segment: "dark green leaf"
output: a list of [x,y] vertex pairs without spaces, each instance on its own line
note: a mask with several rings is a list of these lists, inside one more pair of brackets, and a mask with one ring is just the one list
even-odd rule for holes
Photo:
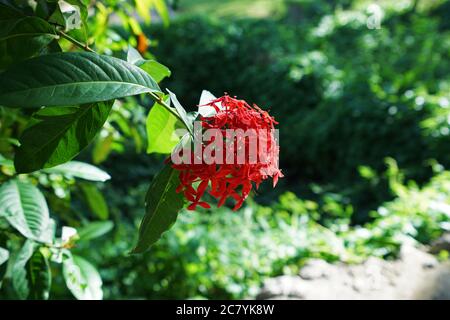
[[30,288],[28,298],[35,300],[47,300],[49,296],[51,284],[51,272],[48,260],[42,253],[40,250],[36,250],[29,260],[26,265],[26,274],[28,282],[29,290]]
[[35,17],[20,17],[22,18],[0,19],[0,70],[15,62],[27,59],[39,52],[51,42],[58,37],[53,26],[41,18]]
[[27,238],[44,242],[48,241],[51,224],[47,204],[44,197],[37,187],[26,181],[21,181],[16,179],[3,183],[0,188],[0,216],[4,216],[11,225]]
[[176,193],[176,189],[179,184],[179,173],[168,164],[163,169],[154,179],[148,190],[146,197],[146,213],[140,225],[138,243],[131,253],[142,253],[149,249],[161,236],[166,231],[171,227],[176,220],[179,212],[182,208],[184,203],[183,197],[181,193]]
[[109,100],[149,92],[160,92],[158,85],[145,71],[131,64],[117,58],[85,52],[73,52],[69,53],[60,53],[41,56],[28,60],[19,65],[15,65],[6,71],[0,74],[0,105],[11,107],[27,107],[75,105]]
[[50,107],[44,108],[34,114],[31,123],[23,133],[20,139],[21,144],[16,153],[14,162],[17,172],[23,173],[51,167],[64,163],[72,159],[84,148],[91,142],[106,120],[112,107],[112,101],[109,101],[79,106],[81,107]]

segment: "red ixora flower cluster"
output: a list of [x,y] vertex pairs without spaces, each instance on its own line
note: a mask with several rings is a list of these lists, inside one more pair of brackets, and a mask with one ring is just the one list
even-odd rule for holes
[[[232,155],[232,161],[216,161],[220,163],[212,163],[202,160],[200,164],[192,163],[171,164],[173,168],[180,171],[180,183],[176,192],[182,192],[191,203],[187,208],[194,211],[197,205],[206,208],[211,208],[208,203],[201,200],[206,192],[218,200],[218,207],[222,206],[228,198],[235,199],[234,211],[240,208],[252,189],[253,183],[258,188],[261,182],[269,177],[273,178],[273,187],[277,184],[278,178],[283,176],[278,166],[279,148],[274,136],[274,125],[278,124],[272,116],[255,105],[251,106],[243,100],[239,100],[226,95],[212,101],[204,106],[215,108],[215,114],[200,118],[203,130],[212,129],[219,129],[227,143],[225,143],[225,150],[231,146],[232,150],[227,156]],[[257,150],[257,158],[252,160],[248,157],[250,138],[239,141],[235,135],[230,138],[229,133],[238,129],[245,130],[252,129],[257,132],[258,144],[264,143],[266,148],[252,148]],[[237,161],[239,148],[235,146],[239,143],[246,146],[247,155],[243,161]],[[207,147],[209,143],[202,143],[202,151]]]

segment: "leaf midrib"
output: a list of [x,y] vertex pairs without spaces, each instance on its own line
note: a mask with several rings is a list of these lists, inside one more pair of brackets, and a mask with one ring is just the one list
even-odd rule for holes
[[127,85],[134,86],[147,89],[152,91],[156,91],[161,92],[158,90],[154,89],[138,84],[130,82],[116,81],[107,81],[104,80],[100,81],[93,81],[73,82],[69,82],[60,84],[50,85],[39,87],[35,87],[16,91],[12,91],[5,93],[1,93],[1,90],[0,92],[0,96],[2,96],[21,93],[29,91],[38,90],[46,90],[46,89],[58,87],[63,86],[68,86],[90,84],[94,83],[95,84],[107,83],[114,84],[122,84]]

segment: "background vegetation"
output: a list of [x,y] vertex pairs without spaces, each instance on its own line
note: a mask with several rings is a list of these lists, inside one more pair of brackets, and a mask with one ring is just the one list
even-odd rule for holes
[[[357,0],[214,1],[192,0],[169,0],[170,24],[167,18],[168,12],[154,9],[151,18],[140,12],[134,17],[136,4],[109,0],[96,3],[90,15],[90,36],[97,52],[122,57],[129,44],[138,48],[145,57],[154,58],[168,67],[172,74],[160,84],[176,93],[185,106],[195,111],[201,91],[205,88],[218,96],[227,92],[269,109],[280,123],[281,167],[285,175],[275,190],[266,184],[238,213],[226,208],[181,213],[177,222],[150,251],[142,255],[128,255],[135,243],[147,186],[162,165],[163,155],[146,155],[146,118],[152,101],[144,97],[122,99],[116,103],[105,125],[92,144],[79,155],[76,160],[93,163],[112,177],[106,182],[79,181],[61,172],[39,172],[29,176],[44,192],[58,226],[70,226],[78,229],[79,240],[72,239],[70,252],[98,270],[102,284],[94,286],[107,299],[132,298],[253,298],[265,278],[282,274],[294,274],[310,258],[357,263],[372,255],[394,260],[402,243],[411,241],[428,244],[450,228],[450,152],[450,1],[379,1],[375,8],[371,1]],[[1,108],[0,147],[3,181],[12,174],[11,155],[26,124],[27,111]],[[58,264],[51,264],[53,279],[49,295],[51,299],[89,297],[75,294]],[[0,217],[0,246],[12,251],[23,246],[23,241]],[[17,287],[14,283],[11,263],[0,264],[6,274],[0,290],[0,298],[18,298]],[[375,14],[382,16],[380,28],[368,28],[367,20]],[[439,258],[448,259],[448,253],[442,251]],[[71,43],[61,43],[69,50],[73,50]]]

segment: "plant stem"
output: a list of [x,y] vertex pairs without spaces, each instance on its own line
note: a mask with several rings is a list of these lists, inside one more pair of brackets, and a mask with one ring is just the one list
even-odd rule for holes
[[89,47],[87,44],[84,44],[70,36],[64,32],[62,31],[58,31],[58,34],[62,37],[79,47],[84,50],[89,52],[96,53],[95,51],[90,48]]
[[[70,36],[64,32],[62,31],[58,31],[58,34],[78,47],[88,52],[95,53],[97,53],[92,49],[86,44],[84,44]],[[183,123],[185,123],[183,121],[176,111],[163,101],[163,99],[155,93],[153,92],[149,92],[149,94],[152,98],[155,101],[159,104],[164,107],[172,114]]]
[[164,107],[173,115],[184,124],[183,120],[175,110],[167,104],[166,103],[162,98],[155,93],[153,92],[149,92],[149,95],[159,104]]

